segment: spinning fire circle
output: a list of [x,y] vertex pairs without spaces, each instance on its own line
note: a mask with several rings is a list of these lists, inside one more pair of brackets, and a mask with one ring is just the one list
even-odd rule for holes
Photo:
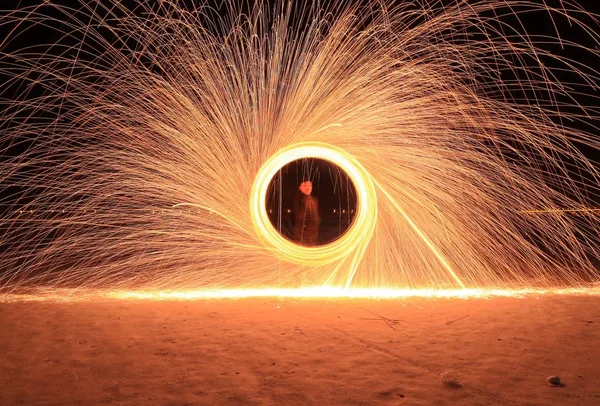
[[[374,185],[369,174],[356,158],[342,149],[329,144],[317,142],[309,142],[291,145],[279,151],[269,159],[258,172],[252,188],[250,202],[250,209],[253,225],[258,237],[283,259],[294,263],[310,265],[327,264],[347,256],[355,250],[357,246],[362,246],[371,238],[377,219],[377,198]],[[283,237],[273,226],[267,214],[266,201],[268,187],[273,178],[280,169],[289,163],[304,158],[315,158],[324,160],[336,165],[343,170],[354,185],[357,193],[357,201],[356,214],[353,222],[349,229],[339,238],[328,244],[311,247],[302,246]]]

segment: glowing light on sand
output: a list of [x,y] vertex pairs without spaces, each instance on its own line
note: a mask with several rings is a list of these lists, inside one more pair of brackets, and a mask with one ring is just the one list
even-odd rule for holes
[[0,302],[25,302],[29,301],[60,302],[110,301],[121,300],[148,301],[214,300],[224,299],[271,298],[324,299],[357,299],[392,300],[421,298],[426,299],[490,299],[498,297],[510,297],[519,298],[529,296],[563,295],[578,296],[600,296],[600,287],[560,288],[551,288],[545,289],[535,288],[497,289],[490,288],[448,289],[409,289],[345,288],[321,286],[317,287],[293,288],[237,289],[195,290],[116,290],[94,289],[39,289],[26,293],[0,294]]
[[[438,294],[452,288],[475,293],[490,288],[581,286],[599,278],[590,258],[598,258],[600,223],[591,208],[585,216],[573,216],[573,210],[595,207],[600,176],[596,167],[578,148],[600,150],[596,128],[600,31],[596,19],[573,3],[559,6],[516,0],[374,2],[366,7],[339,0],[308,7],[288,1],[246,9],[235,1],[226,2],[218,13],[205,2],[191,10],[183,1],[142,1],[136,10],[95,0],[79,0],[80,7],[69,8],[50,2],[0,13],[0,24],[8,34],[0,43],[0,73],[8,79],[0,83],[0,200],[10,203],[0,219],[2,262],[0,266],[0,289],[9,291],[25,286],[138,289],[151,295],[186,295],[237,297],[257,295],[368,295]],[[274,173],[285,164],[302,157],[324,158],[346,171],[359,194],[355,222],[343,237],[322,247],[301,247],[281,237],[269,223],[264,196]],[[527,18],[566,23],[583,34],[576,43],[556,33],[530,34],[521,23]],[[56,38],[56,43],[19,47],[19,37],[30,31],[30,38]],[[575,60],[564,49],[576,49],[583,60]]]

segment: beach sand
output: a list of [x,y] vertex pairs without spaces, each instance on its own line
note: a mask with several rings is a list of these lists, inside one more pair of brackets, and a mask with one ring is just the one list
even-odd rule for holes
[[[403,300],[258,298],[181,301],[115,300],[64,302],[49,301],[0,303],[0,405],[87,405],[102,404],[135,405],[215,405],[232,404],[283,405],[306,404],[331,405],[600,405],[600,297],[547,295],[521,298],[460,299],[432,299],[412,298]],[[555,374],[565,386],[551,386],[546,378]]]

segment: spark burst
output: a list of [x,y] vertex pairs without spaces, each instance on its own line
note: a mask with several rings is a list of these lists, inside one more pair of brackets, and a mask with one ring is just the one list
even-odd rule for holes
[[[284,3],[272,7],[226,4],[220,14],[206,4],[191,9],[178,0],[141,3],[134,11],[117,2],[81,0],[77,9],[50,3],[1,13],[0,24],[10,32],[1,44],[0,70],[9,79],[1,85],[3,110],[0,116],[2,198],[11,205],[2,217],[2,285],[5,291],[26,285],[123,289],[239,289],[311,287],[426,288],[434,289],[579,286],[599,277],[588,257],[598,254],[598,220],[593,216],[572,218],[567,211],[592,206],[597,195],[598,170],[575,146],[598,150],[599,137],[575,124],[598,119],[598,108],[580,105],[574,93],[587,93],[590,100],[597,100],[597,72],[590,68],[598,59],[596,18],[573,3],[558,7],[521,1],[421,1],[371,5]],[[357,218],[350,231],[332,244],[314,248],[296,246],[275,233],[266,216],[264,195],[272,174],[295,157],[325,157],[348,172],[359,194]],[[590,47],[554,37],[527,35],[519,21],[526,14],[564,20],[587,34]],[[55,42],[31,48],[18,46],[18,38],[38,24],[53,29]],[[586,64],[548,51],[551,44],[587,53]],[[579,87],[559,78],[563,71],[580,81]],[[550,216],[531,213],[557,208]],[[574,175],[586,172],[586,185]]]

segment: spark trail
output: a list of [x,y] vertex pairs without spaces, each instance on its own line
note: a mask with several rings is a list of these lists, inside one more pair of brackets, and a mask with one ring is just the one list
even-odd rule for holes
[[[598,17],[569,2],[535,4],[527,1],[465,1],[363,2],[280,2],[273,6],[226,3],[218,10],[205,3],[189,9],[182,1],[143,1],[133,10],[118,1],[80,0],[76,8],[53,2],[1,12],[0,73],[5,79],[0,86],[0,180],[2,194],[0,287],[7,291],[25,286],[125,289],[284,289],[304,287],[468,289],[580,286],[599,277],[589,258],[598,256],[598,219],[594,216],[571,216],[568,211],[595,206],[599,181],[597,169],[581,150],[597,151],[600,145],[596,132],[598,76]],[[264,197],[272,172],[299,156],[328,159],[347,172],[358,193],[357,219],[346,235],[332,243],[318,248],[299,247],[279,236],[265,219]],[[529,33],[524,22],[533,18],[548,22],[553,33]],[[581,43],[564,38],[559,29],[567,23],[583,35]],[[585,57],[575,59],[560,51],[570,49]],[[551,217],[534,212],[556,208]],[[47,38],[47,43],[31,42],[30,37]]]

